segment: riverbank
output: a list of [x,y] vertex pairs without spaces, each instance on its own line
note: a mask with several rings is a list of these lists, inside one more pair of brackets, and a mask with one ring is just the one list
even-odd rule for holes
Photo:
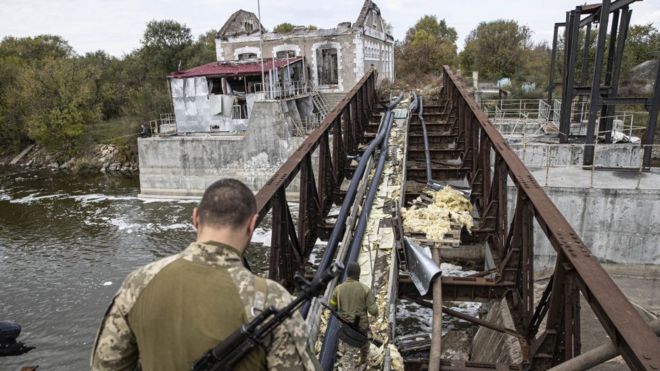
[[92,146],[85,150],[74,156],[67,156],[61,153],[55,153],[37,145],[30,146],[25,148],[20,153],[9,153],[0,157],[0,166],[5,165],[13,165],[36,170],[41,169],[47,169],[53,171],[61,171],[75,173],[135,174],[139,171],[137,156],[133,153],[122,150],[115,144],[98,144]]

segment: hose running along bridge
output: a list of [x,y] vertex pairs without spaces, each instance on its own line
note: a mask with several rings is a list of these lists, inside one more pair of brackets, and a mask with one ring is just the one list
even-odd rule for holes
[[[272,228],[268,275],[295,292],[295,272],[316,276],[334,261],[361,263],[362,281],[373,289],[379,308],[379,317],[371,320],[371,335],[385,345],[372,347],[371,366],[375,369],[508,370],[585,369],[620,355],[631,370],[660,370],[660,343],[653,327],[645,322],[576,232],[449,67],[444,67],[439,95],[424,97],[404,92],[387,102],[379,101],[375,89],[375,71],[368,72],[337,105],[256,195],[260,222]],[[309,344],[316,350],[324,370],[332,370],[339,356],[337,352],[339,322],[322,305],[345,276],[330,284],[325,295],[301,309],[309,327]],[[406,224],[410,211],[433,205],[443,191],[468,201],[470,222],[457,222],[455,213],[423,234]],[[453,344],[442,339],[442,322],[457,318],[479,328],[466,358],[447,357],[445,350]],[[535,230],[539,228],[557,253],[554,269],[548,279],[534,283]],[[603,337],[602,346],[588,352],[581,352],[581,298],[591,309],[609,338]],[[410,336],[403,334],[399,325],[408,315],[396,308],[404,300],[433,315],[431,330]],[[484,307],[499,313],[481,317],[450,308],[460,302],[484,303]],[[455,274],[443,264],[471,260],[474,271],[468,274]],[[288,205],[293,189],[299,203],[297,215]],[[483,330],[489,330],[490,341],[475,343]],[[498,352],[489,362],[478,354]],[[516,355],[504,361],[501,355],[508,352]],[[327,241],[319,249],[318,240]]]

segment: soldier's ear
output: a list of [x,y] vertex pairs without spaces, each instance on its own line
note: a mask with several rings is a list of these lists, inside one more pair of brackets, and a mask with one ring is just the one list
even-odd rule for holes
[[250,219],[248,225],[248,234],[250,234],[251,235],[254,231],[255,230],[258,216],[258,214],[254,214]]
[[199,216],[198,209],[196,206],[193,210],[192,215],[192,223],[195,229],[198,230],[199,222]]

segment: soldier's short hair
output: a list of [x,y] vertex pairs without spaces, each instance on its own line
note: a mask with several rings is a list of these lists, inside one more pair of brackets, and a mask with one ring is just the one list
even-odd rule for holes
[[346,269],[347,271],[347,277],[355,279],[359,279],[360,275],[360,265],[356,262],[349,262]]
[[206,189],[198,207],[198,215],[200,225],[219,227],[229,226],[235,228],[240,226],[246,223],[250,217],[256,213],[256,200],[251,190],[243,183],[235,179],[222,179],[213,183]]

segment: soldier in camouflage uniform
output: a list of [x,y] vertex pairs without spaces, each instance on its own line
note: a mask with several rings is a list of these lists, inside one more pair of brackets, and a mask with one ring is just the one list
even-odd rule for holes
[[[351,323],[356,323],[362,333],[369,334],[369,330],[368,313],[374,316],[378,316],[378,308],[375,301],[375,298],[369,287],[359,281],[360,271],[360,266],[354,262],[350,262],[346,269],[348,277],[346,281],[336,287],[329,303],[331,308],[338,311],[340,316],[345,320]],[[342,370],[366,370],[370,344],[367,340],[361,347],[354,347],[341,340],[338,347],[341,354],[341,360]],[[348,326],[344,324],[341,326]]]
[[[216,182],[207,189],[198,208],[193,211],[193,223],[197,230],[197,240],[180,253],[157,261],[138,269],[127,276],[104,317],[94,346],[91,362],[92,370],[133,370],[139,365],[144,370],[189,370],[194,361],[268,306],[283,307],[292,300],[291,295],[281,286],[273,281],[258,277],[245,268],[242,263],[242,253],[249,242],[256,223],[256,204],[252,192],[238,180],[225,179]],[[263,348],[257,347],[234,368],[237,370],[315,370],[318,364],[306,347],[307,329],[302,317],[297,312],[276,329]]]

